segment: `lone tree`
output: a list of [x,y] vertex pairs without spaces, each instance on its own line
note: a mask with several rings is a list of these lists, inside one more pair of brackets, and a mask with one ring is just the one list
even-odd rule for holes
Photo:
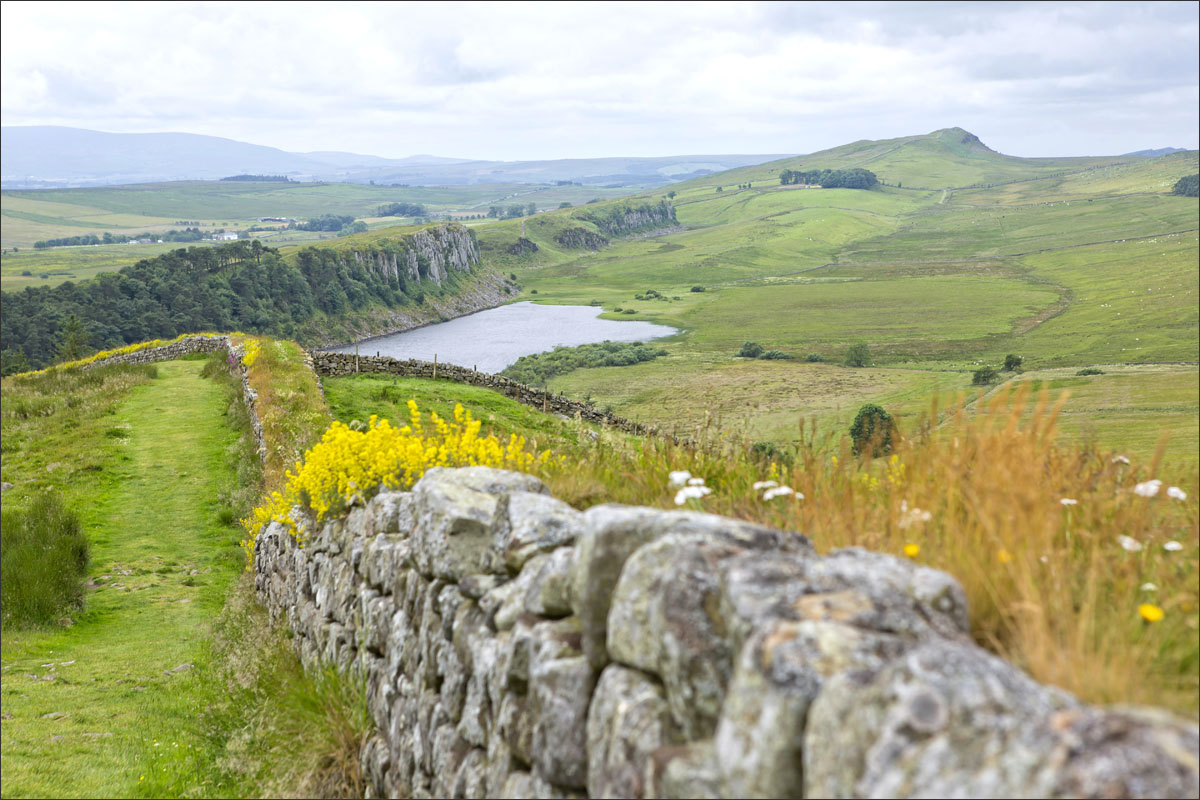
[[1014,354],[1008,354],[1005,358],[1002,370],[1006,372],[1019,372],[1022,370],[1023,358]]
[[892,449],[895,424],[892,416],[881,407],[875,404],[866,404],[860,408],[850,428],[853,454],[858,455],[879,456],[889,454]]
[[847,352],[844,363],[847,367],[866,367],[870,365],[870,355],[868,346],[866,342],[858,342],[850,347]]

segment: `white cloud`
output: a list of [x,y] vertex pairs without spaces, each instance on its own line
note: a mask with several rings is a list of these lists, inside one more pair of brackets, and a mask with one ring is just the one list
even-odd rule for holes
[[1110,153],[1167,145],[1197,147],[1197,19],[1194,3],[1110,4],[703,3],[699,4],[374,4],[214,3],[120,4],[4,3],[2,12],[0,72],[4,124],[59,124],[118,131],[177,130],[213,134],[296,150],[341,149],[395,156],[424,152],[485,158],[531,158],[700,152],[806,152],[858,139],[921,133],[953,124],[969,128],[996,149],[1019,155]]

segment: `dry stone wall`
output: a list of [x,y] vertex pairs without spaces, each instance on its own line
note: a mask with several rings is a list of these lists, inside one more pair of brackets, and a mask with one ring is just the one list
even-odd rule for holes
[[579,512],[550,496],[543,484],[529,475],[476,467],[430,470],[410,492],[385,492],[320,525],[303,522],[312,537],[302,550],[278,523],[259,534],[254,564],[257,591],[276,623],[289,625],[303,661],[335,664],[363,676],[376,731],[361,753],[375,795],[426,797],[1111,797],[1196,797],[1198,728],[1159,711],[1091,708],[1063,691],[1043,686],[971,642],[964,591],[949,575],[900,559],[851,548],[819,556],[804,536],[710,515],[611,505]]
[[654,435],[662,432],[657,427],[632,421],[542,389],[522,384],[502,376],[485,373],[451,364],[439,364],[418,360],[401,360],[380,356],[371,356],[311,351],[312,365],[318,376],[344,376],[361,373],[379,373],[407,377],[444,379],[493,390],[522,403],[545,411],[604,425],[623,431],[640,435]]

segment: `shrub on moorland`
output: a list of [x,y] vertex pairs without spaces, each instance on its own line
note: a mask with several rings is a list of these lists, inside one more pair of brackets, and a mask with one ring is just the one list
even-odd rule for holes
[[35,497],[27,510],[5,509],[0,518],[0,616],[5,627],[12,625],[19,627],[47,625],[81,604],[83,593],[82,582],[90,559],[89,544],[82,532],[78,517],[64,506],[57,494],[46,492]]
[[849,430],[852,442],[852,450],[855,455],[879,456],[889,454],[892,449],[895,424],[891,415],[881,407],[875,404],[865,404],[858,412]]
[[999,374],[995,368],[990,366],[985,366],[973,372],[972,381],[972,385],[989,385],[997,380]]
[[749,358],[757,358],[765,352],[764,348],[756,342],[752,341],[746,341],[735,355],[736,357]]

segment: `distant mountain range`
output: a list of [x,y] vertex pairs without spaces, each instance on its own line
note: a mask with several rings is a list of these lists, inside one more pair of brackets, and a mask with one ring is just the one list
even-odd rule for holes
[[786,158],[789,154],[735,155],[689,155],[654,157],[620,157],[531,161],[490,161],[419,155],[398,159],[334,151],[295,153],[218,137],[184,133],[109,133],[59,126],[7,126],[0,129],[0,181],[5,189],[114,185],[177,180],[211,180],[239,174],[285,175],[295,180],[323,180],[363,183],[425,185],[454,185],[488,183],[549,183],[569,181],[593,185],[658,186],[709,173]]

